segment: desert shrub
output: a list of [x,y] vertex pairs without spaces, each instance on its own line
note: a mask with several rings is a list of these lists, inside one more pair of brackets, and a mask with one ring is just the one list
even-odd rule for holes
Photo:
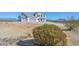
[[72,17],[69,19],[64,21],[65,27],[69,30],[73,30],[79,26],[79,21],[73,17]]
[[54,25],[44,24],[44,25],[37,27],[34,29],[33,30],[33,35],[35,39],[35,42],[40,45],[47,46],[47,45],[52,46],[58,45],[59,42],[61,42],[63,43],[59,45],[66,45],[66,42],[67,44],[65,37],[66,39],[66,36],[59,27],[58,27]]

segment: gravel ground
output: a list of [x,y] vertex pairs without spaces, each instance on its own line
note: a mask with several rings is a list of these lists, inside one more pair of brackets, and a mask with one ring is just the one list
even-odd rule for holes
[[68,39],[68,46],[79,46],[79,33],[77,32],[72,31],[68,31],[66,32]]
[[[4,23],[0,22],[0,46],[33,46],[34,44],[33,43],[32,30],[34,28],[41,25],[43,24],[25,24],[17,23],[13,22],[15,23],[3,22]],[[67,33],[68,42],[68,46],[79,46],[79,33],[78,32],[70,31],[65,31],[66,35]],[[58,26],[62,29],[63,28],[65,28],[64,24],[60,23],[47,22],[47,24],[53,24]],[[31,36],[28,36],[28,34],[31,34]],[[30,40],[30,38],[31,38],[31,39]]]
[[[79,31],[63,31],[66,33],[68,41],[68,46],[79,46]],[[58,23],[48,22],[48,24],[52,24],[56,25],[62,29],[65,29],[66,28],[63,23]]]
[[24,42],[28,43],[25,45],[30,45],[31,44],[31,40],[27,38],[32,38],[32,29],[38,26],[43,25],[41,24],[35,24],[29,23],[31,24],[27,23],[27,24],[15,22],[0,22],[0,46],[16,46],[17,44],[16,43],[20,41],[21,42],[23,43],[21,43],[22,45],[26,43]]

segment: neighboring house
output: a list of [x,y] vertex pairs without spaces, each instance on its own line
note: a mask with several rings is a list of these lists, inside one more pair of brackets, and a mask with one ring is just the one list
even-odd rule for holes
[[45,15],[42,13],[36,13],[32,15],[30,14],[21,13],[20,17],[19,15],[19,20],[24,23],[33,22],[33,23],[38,22],[46,22],[46,15]]

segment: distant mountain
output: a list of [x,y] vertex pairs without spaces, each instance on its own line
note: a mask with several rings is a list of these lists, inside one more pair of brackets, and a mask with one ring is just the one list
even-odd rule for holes
[[61,19],[63,18],[59,19],[56,20],[60,21],[65,21],[65,19]]

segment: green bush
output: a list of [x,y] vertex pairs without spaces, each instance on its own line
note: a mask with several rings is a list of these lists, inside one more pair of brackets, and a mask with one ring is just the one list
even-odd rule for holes
[[[44,25],[37,27],[34,29],[33,30],[33,35],[35,39],[35,42],[40,45],[46,46],[50,46],[61,45],[66,45],[67,41],[65,38],[66,38],[66,36],[62,31],[61,29],[54,25],[44,24]],[[60,42],[61,42],[61,43],[60,44]]]

